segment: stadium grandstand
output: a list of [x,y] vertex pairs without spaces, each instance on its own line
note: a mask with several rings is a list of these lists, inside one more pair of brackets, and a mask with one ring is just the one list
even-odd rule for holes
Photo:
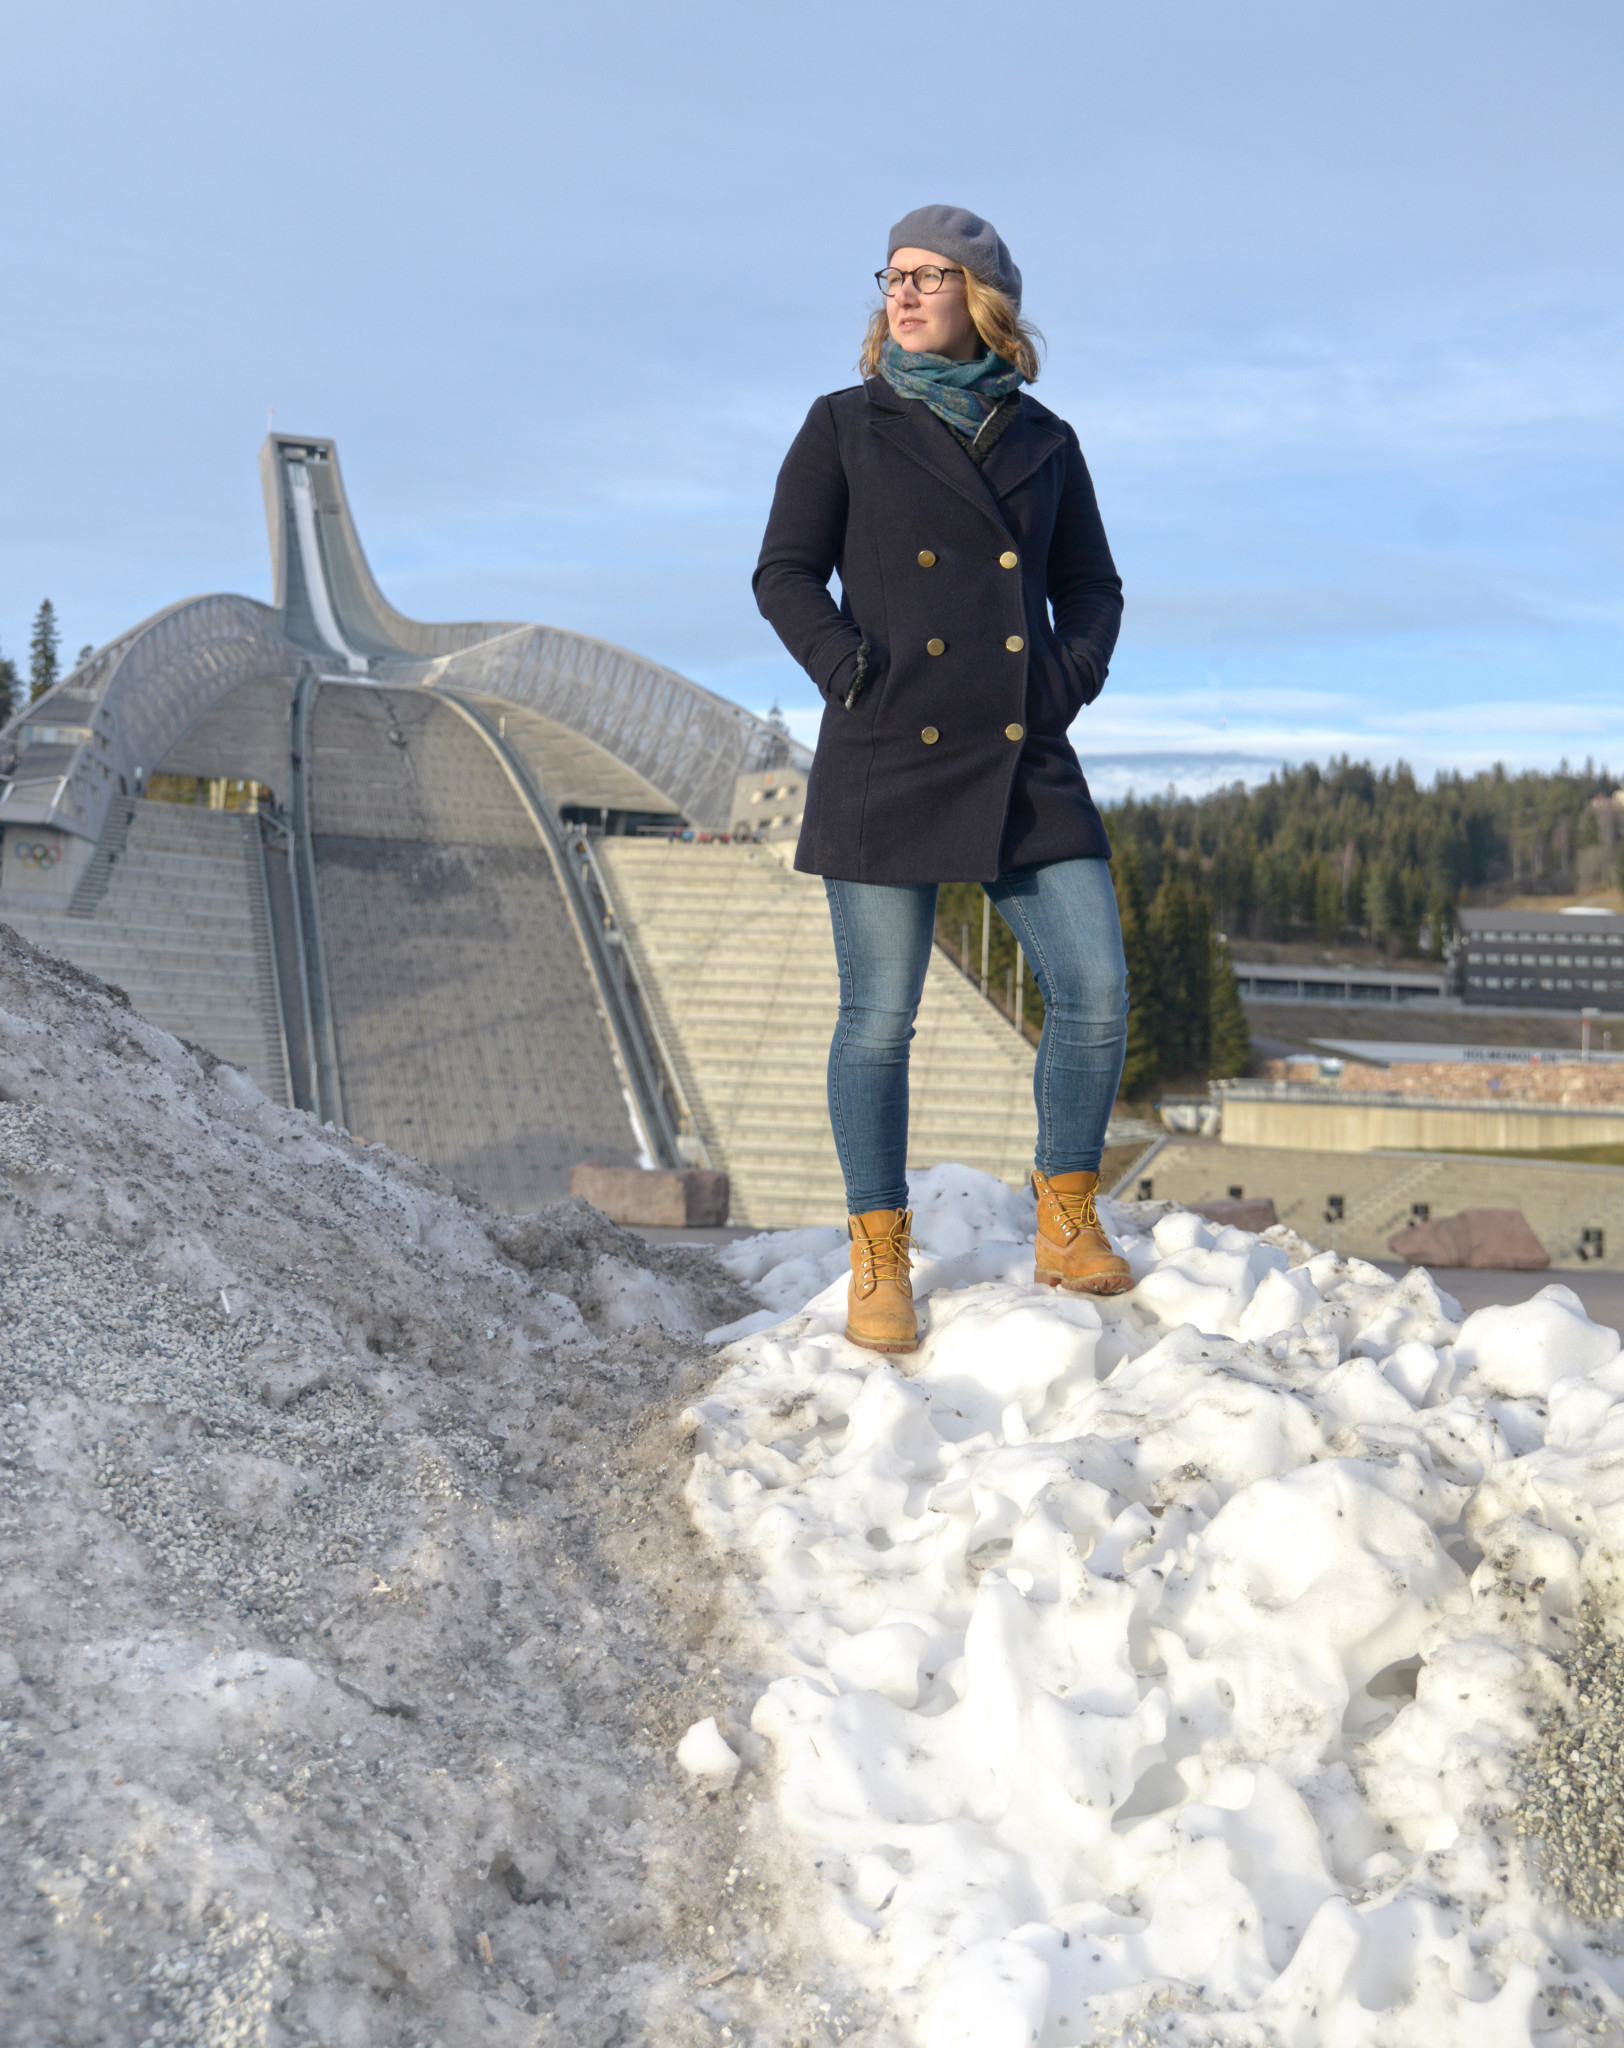
[[[527,1210],[564,1195],[573,1163],[717,1166],[730,1174],[734,1222],[773,1227],[840,1219],[844,1202],[823,1104],[823,1070],[838,988],[822,887],[789,865],[810,756],[771,725],[657,664],[596,640],[535,624],[419,624],[386,602],[362,552],[332,440],[274,434],[260,453],[274,578],[271,604],[223,594],[173,604],[98,650],[0,730],[0,922],[123,989],[143,1015],[249,1073],[270,1098],[426,1160],[506,1209]],[[933,959],[915,1046],[915,1165],[950,1157],[1018,1181],[1030,1168],[1032,1049],[943,951]]]

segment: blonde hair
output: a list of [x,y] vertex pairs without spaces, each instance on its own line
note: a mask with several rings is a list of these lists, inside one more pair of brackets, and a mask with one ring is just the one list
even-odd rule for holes
[[[963,275],[967,309],[978,336],[987,347],[1019,370],[1024,381],[1031,384],[1039,376],[1043,335],[1033,324],[1023,319],[1014,299],[965,268]],[[862,345],[859,367],[865,378],[878,375],[883,345],[889,337],[889,324],[883,302],[871,317]]]

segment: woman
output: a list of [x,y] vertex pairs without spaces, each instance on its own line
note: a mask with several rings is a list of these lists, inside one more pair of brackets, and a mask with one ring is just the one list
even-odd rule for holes
[[862,360],[865,383],[818,399],[783,463],[754,583],[759,607],[826,699],[795,865],[827,881],[842,999],[829,1062],[829,1112],[847,1191],[851,1248],[848,1337],[872,1351],[912,1352],[919,1338],[911,1294],[907,1179],[908,1049],[930,955],[939,882],[980,880],[1024,950],[1045,1001],[1036,1068],[1037,1282],[1100,1295],[1126,1291],[1132,1277],[1101,1231],[1094,1204],[1104,1133],[1123,1064],[1127,984],[1105,832],[1066,731],[1101,689],[1120,623],[1121,589],[1074,431],[1021,389],[1038,374],[1034,331],[1021,319],[1021,275],[993,227],[965,209],[929,205],[895,225]]

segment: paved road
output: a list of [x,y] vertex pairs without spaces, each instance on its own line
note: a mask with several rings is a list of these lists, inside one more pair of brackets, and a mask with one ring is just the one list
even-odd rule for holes
[[[1252,1029],[1254,1052],[1261,1057],[1281,1057],[1288,1051],[1310,1049],[1313,1041],[1327,1037],[1377,1040],[1399,1036],[1418,1041],[1580,1049],[1580,1018],[1576,1012],[1500,1010],[1482,1006],[1414,1006],[1295,1004],[1266,1000],[1245,1005]],[[1611,1034],[1611,1050],[1624,1050],[1624,1032],[1617,1017],[1609,1015],[1596,1028],[1592,1043],[1601,1051],[1603,1029]]]
[[[1489,1305],[1526,1301],[1546,1285],[1556,1283],[1572,1289],[1579,1296],[1592,1320],[1624,1332],[1624,1273],[1613,1271],[1553,1270],[1516,1272],[1431,1268],[1432,1276],[1441,1290],[1454,1296],[1468,1313]],[[1408,1269],[1399,1261],[1385,1260],[1379,1262],[1385,1270],[1398,1274]]]

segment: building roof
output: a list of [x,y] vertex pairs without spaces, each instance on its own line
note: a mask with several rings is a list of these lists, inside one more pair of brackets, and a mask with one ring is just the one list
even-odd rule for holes
[[1624,939],[1624,915],[1589,908],[1573,912],[1533,912],[1521,910],[1464,910],[1459,913],[1459,930],[1468,938],[1495,932],[1558,939],[1565,943],[1583,944],[1587,941]]

